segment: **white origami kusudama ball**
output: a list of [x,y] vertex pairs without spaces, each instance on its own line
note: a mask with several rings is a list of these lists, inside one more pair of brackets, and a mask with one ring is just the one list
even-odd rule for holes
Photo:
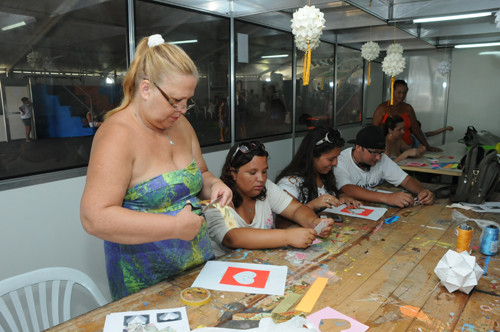
[[380,52],[380,47],[377,43],[370,41],[362,45],[361,52],[362,57],[367,61],[371,61],[377,58]]
[[446,75],[451,69],[451,63],[448,61],[443,61],[439,63],[437,67],[437,71],[442,75]]
[[449,250],[441,259],[438,263],[434,271],[443,284],[449,292],[453,292],[459,290],[467,294],[476,286],[484,271],[483,271],[479,265],[475,263],[476,259],[474,256],[470,256],[466,251],[461,252],[460,254],[452,250]]
[[394,54],[392,53],[402,54],[403,52],[403,48],[401,44],[395,43],[396,44],[391,44],[387,49],[387,54]]
[[384,59],[382,63],[382,70],[389,76],[394,77],[401,73],[404,70],[406,61],[400,53],[392,53],[387,55]]
[[[325,24],[324,14],[318,9],[313,6],[304,6],[296,11],[293,16],[291,28],[296,40],[297,47],[301,50],[307,51],[307,44],[309,43],[311,49],[316,48],[319,44],[319,39]],[[305,44],[305,49],[303,46]]]

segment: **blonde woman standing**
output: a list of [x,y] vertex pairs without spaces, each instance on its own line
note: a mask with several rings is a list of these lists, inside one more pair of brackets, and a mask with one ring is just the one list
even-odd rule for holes
[[192,99],[197,83],[197,68],[187,54],[177,46],[165,43],[161,35],[153,35],[142,40],[138,45],[135,56],[123,83],[124,99],[119,107],[109,112],[94,138],[87,176],[87,180],[81,203],[81,218],[83,226],[87,232],[104,240],[107,274],[113,299],[118,299],[211,259],[213,255],[204,218],[191,210],[199,206],[200,199],[214,199],[220,195],[222,206],[232,200],[232,192],[222,181],[209,172],[202,156],[200,145],[193,129],[184,115],[194,104]]

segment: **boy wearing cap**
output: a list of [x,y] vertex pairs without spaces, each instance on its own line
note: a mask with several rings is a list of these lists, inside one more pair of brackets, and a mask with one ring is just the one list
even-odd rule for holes
[[385,193],[369,190],[385,181],[397,186],[401,186],[417,196],[418,201],[422,204],[432,204],[434,200],[434,194],[429,190],[424,188],[420,182],[406,173],[384,153],[385,149],[385,137],[381,128],[370,125],[360,130],[356,135],[356,139],[348,142],[356,144],[354,148],[348,148],[342,151],[338,158],[338,163],[334,170],[336,180],[338,188],[346,194],[356,199],[372,202],[382,203],[394,206],[405,207],[414,205],[414,199],[411,194],[402,192],[390,193]]

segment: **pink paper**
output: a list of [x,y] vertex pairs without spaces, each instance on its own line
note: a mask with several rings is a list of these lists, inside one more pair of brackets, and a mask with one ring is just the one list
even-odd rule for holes
[[329,332],[327,331],[321,331],[320,326],[322,321],[330,319],[339,319],[344,320],[350,323],[351,327],[341,331],[349,331],[353,332],[360,331],[364,331],[368,330],[369,326],[363,324],[358,321],[339,312],[335,310],[330,307],[326,307],[306,317],[310,321],[317,327],[320,332]]

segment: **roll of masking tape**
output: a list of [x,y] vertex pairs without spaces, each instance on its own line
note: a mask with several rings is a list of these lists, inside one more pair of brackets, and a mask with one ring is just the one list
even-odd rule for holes
[[198,306],[203,305],[210,302],[211,294],[209,290],[203,288],[195,287],[191,287],[183,290],[180,295],[181,301],[185,304],[191,306]]

